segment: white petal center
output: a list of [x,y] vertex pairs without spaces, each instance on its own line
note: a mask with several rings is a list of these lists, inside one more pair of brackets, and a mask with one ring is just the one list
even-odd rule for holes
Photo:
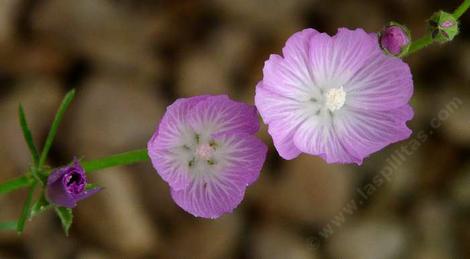
[[212,157],[215,150],[214,149],[210,144],[204,143],[205,144],[200,144],[196,149],[196,156],[197,156],[201,159],[206,160],[210,160]]
[[326,101],[325,99],[325,104],[328,109],[333,112],[334,111],[338,110],[344,105],[346,98],[346,93],[343,88],[344,87],[341,87],[337,88],[332,88],[327,91],[325,95]]

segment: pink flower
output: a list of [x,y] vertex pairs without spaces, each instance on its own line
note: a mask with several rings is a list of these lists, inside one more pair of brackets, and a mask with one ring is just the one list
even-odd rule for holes
[[257,179],[266,157],[267,147],[254,134],[259,130],[256,107],[230,100],[227,96],[198,96],[194,97],[179,99],[169,106],[157,130],[148,144],[148,153],[156,170],[163,179],[169,184],[174,201],[182,208],[195,216],[210,218],[216,218],[225,213],[231,212],[243,199],[245,189]]
[[303,152],[320,156],[329,163],[355,163],[360,165],[364,158],[392,143],[408,138],[412,132],[405,123],[413,117],[413,112],[408,103],[413,92],[412,77],[408,65],[397,58],[385,55],[380,49],[376,35],[367,33],[361,29],[352,30],[341,28],[335,36],[330,36],[312,29],[307,29],[297,33],[289,38],[283,50],[283,57],[279,55],[271,55],[263,70],[264,78],[257,84],[255,102],[265,123],[269,125],[269,132],[280,155],[286,159],[293,159]]

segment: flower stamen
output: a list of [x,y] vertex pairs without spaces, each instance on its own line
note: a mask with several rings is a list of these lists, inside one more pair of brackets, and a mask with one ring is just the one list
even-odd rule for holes
[[325,95],[325,106],[332,112],[333,112],[340,109],[344,105],[346,98],[346,93],[343,88],[344,87],[341,87],[337,88],[328,89]]

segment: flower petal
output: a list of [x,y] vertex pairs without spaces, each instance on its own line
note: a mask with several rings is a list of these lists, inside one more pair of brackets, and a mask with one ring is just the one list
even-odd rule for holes
[[77,203],[77,202],[71,193],[70,193],[66,190],[66,186],[62,183],[62,179],[61,178],[57,178],[55,182],[48,181],[48,184],[46,192],[46,197],[49,202],[56,205],[63,207],[72,208],[76,207]]
[[218,96],[214,96],[209,99],[202,101],[195,105],[187,115],[189,125],[197,133],[206,138],[210,137],[210,134],[217,133],[231,133],[229,132],[255,134],[259,129],[259,125],[256,108],[255,106],[249,105],[231,100],[225,95]]
[[293,136],[298,126],[305,118],[301,112],[302,108],[298,101],[276,94],[264,88],[263,82],[259,82],[256,88],[255,102],[265,123],[269,125],[268,132],[272,136],[274,145],[282,158],[290,160],[298,156],[301,152],[295,145],[293,141]]
[[267,147],[258,139],[254,136],[247,134],[219,134],[215,136],[217,145],[220,149],[215,158],[216,164],[209,168],[204,172],[196,172],[194,177],[187,188],[180,190],[172,190],[171,194],[175,202],[182,208],[195,216],[209,218],[216,218],[225,213],[230,212],[237,207],[243,198],[246,187],[255,181],[258,177],[261,169],[266,157]]
[[78,195],[77,195],[74,197],[76,201],[77,202],[86,199],[104,189],[100,187],[98,187],[88,190],[86,190]]
[[310,119],[301,124],[294,136],[294,143],[301,151],[313,155],[317,155],[323,158],[328,163],[361,163],[360,159],[349,153],[345,146],[342,143],[334,127],[329,124],[311,117]]
[[156,132],[147,144],[148,153],[154,167],[162,178],[173,188],[177,190],[185,188],[189,183],[188,162],[192,159],[187,150],[187,145],[195,141],[195,133],[188,124],[186,118],[191,109],[200,102],[204,101],[209,96],[199,96],[195,97],[179,99],[167,108],[167,111],[161,121]]
[[406,121],[410,120],[413,116],[413,112],[409,104],[399,108],[387,111],[364,111],[359,109],[353,110],[349,109],[338,113],[335,118],[335,123],[336,131],[341,141],[345,148],[350,153],[361,160],[373,153],[381,149],[390,144],[406,139],[411,135],[411,131],[406,125]]
[[312,79],[310,70],[310,66],[308,58],[309,42],[312,37],[319,33],[312,29],[307,29],[300,32],[298,32],[289,38],[283,50],[284,58],[278,55],[271,55],[269,60],[266,61],[263,71],[264,75],[263,80],[266,88],[273,92],[287,97],[296,98],[300,98],[311,90],[311,85]]
[[257,179],[259,175],[267,155],[267,147],[260,139],[253,135],[247,134],[217,134],[213,136],[218,146],[218,152],[215,153],[215,160],[220,162],[220,167],[216,169],[219,171],[225,171],[226,176],[230,176],[231,173],[237,174],[230,177],[237,178],[237,182],[242,182],[246,186],[252,184]]
[[366,110],[386,111],[386,110],[398,108],[408,103],[413,93],[413,84],[412,77],[409,66],[400,59],[393,57],[384,55],[377,50],[367,63],[360,69],[348,83],[344,86],[347,93],[346,105]]
[[327,33],[316,34],[310,41],[310,50],[309,55],[314,84],[322,89],[333,88],[344,86],[356,72],[360,70],[369,59],[377,48],[377,42],[367,33],[361,29],[351,30],[344,28],[340,28],[335,36],[330,37]]

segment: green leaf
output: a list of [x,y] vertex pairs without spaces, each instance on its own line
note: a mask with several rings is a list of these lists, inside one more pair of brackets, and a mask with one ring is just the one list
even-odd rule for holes
[[72,209],[68,208],[60,207],[55,207],[55,210],[62,223],[63,229],[67,237],[69,234],[69,230],[72,224],[73,218],[73,216]]
[[31,185],[33,181],[29,178],[26,176],[23,176],[16,178],[0,184],[0,194],[8,193],[17,189]]
[[11,231],[9,230],[13,231],[16,230],[17,226],[17,222],[15,221],[7,221],[9,222],[4,222],[0,223],[0,230],[5,231]]
[[48,154],[57,133],[58,128],[63,118],[63,116],[66,110],[67,110],[75,95],[75,91],[74,89],[70,91],[69,91],[64,98],[56,114],[45,142],[40,158],[38,165],[38,168],[42,168],[42,167],[46,161]]
[[36,189],[37,183],[35,182],[29,189],[27,198],[24,204],[21,216],[20,217],[18,220],[17,226],[16,231],[17,229],[18,234],[21,234],[23,232],[25,225],[26,220],[30,218],[31,205],[33,196],[35,189]]
[[42,193],[40,197],[33,205],[31,209],[30,218],[31,219],[35,216],[39,215],[40,214],[50,208],[51,206],[50,204],[45,197],[44,193]]
[[19,114],[19,119],[23,134],[25,140],[28,146],[32,156],[33,161],[35,166],[37,166],[39,162],[39,154],[33,140],[32,135],[32,134],[28,125],[25,113],[22,105],[20,103],[18,112]]

